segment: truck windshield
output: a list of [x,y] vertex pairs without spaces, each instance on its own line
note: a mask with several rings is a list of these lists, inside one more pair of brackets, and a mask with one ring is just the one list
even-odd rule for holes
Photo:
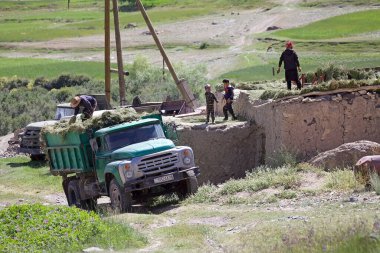
[[61,118],[74,115],[74,108],[66,107],[57,107],[56,111],[55,120],[60,120]]
[[107,144],[109,150],[113,150],[121,148],[130,145],[154,139],[165,138],[164,133],[160,124],[153,124],[155,125],[150,125],[122,130],[118,132],[111,133],[105,136],[105,140]]

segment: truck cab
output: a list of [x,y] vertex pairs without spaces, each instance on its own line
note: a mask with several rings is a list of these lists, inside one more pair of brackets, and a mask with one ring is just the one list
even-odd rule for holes
[[100,129],[91,135],[71,133],[67,134],[65,140],[60,137],[49,134],[46,137],[47,148],[50,162],[51,172],[55,175],[61,175],[63,179],[63,187],[67,197],[69,205],[74,205],[87,209],[95,204],[95,200],[101,196],[109,196],[112,208],[117,212],[124,212],[129,210],[134,202],[150,197],[176,191],[180,198],[196,192],[198,187],[197,177],[199,173],[199,168],[195,166],[193,151],[190,147],[176,145],[166,137],[160,120],[155,118],[147,118]]

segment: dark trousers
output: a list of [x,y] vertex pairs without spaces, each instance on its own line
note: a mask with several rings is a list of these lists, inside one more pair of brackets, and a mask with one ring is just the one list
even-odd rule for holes
[[236,119],[236,117],[233,110],[232,106],[232,102],[228,103],[228,102],[224,105],[223,110],[223,112],[226,120],[227,118],[228,120],[228,112],[232,115],[233,119]]
[[206,116],[206,121],[208,124],[210,117],[211,114],[211,117],[213,124],[215,120],[214,108],[213,106],[211,107],[207,107],[206,110],[207,118]]
[[285,70],[285,77],[287,84],[287,89],[290,90],[291,90],[291,82],[294,81],[297,83],[297,89],[301,89],[301,82],[299,80],[298,75],[298,71],[296,70]]

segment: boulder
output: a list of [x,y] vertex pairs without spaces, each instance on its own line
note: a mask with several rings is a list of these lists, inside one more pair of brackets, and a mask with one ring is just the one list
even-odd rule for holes
[[354,167],[357,161],[364,156],[375,155],[380,155],[380,144],[375,142],[367,141],[363,140],[350,143],[346,143],[336,148],[319,154],[308,162],[314,166],[323,168],[326,170],[333,170],[337,168]]

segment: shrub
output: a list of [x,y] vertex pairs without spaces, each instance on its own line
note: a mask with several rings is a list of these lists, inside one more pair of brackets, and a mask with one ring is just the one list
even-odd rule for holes
[[327,181],[325,187],[329,189],[338,190],[356,190],[361,187],[364,187],[361,183],[356,180],[353,170],[347,169],[343,170],[341,170],[330,172],[327,176]]
[[201,45],[199,47],[199,49],[204,50],[202,49],[207,49],[210,45],[206,42],[205,42],[201,43]]
[[380,195],[380,176],[375,172],[371,174],[370,179],[370,184],[372,188],[376,193],[378,195]]
[[[144,245],[145,239],[137,234],[129,227],[101,220],[99,216],[92,212],[88,213],[79,209],[62,206],[44,206],[40,204],[29,204],[25,205],[17,205],[6,208],[0,211],[0,252],[66,252],[79,251],[88,246],[96,246],[119,249],[127,247],[136,247]],[[105,237],[110,235],[114,238],[109,238],[114,243],[116,237],[120,242],[117,244],[109,245]]]

